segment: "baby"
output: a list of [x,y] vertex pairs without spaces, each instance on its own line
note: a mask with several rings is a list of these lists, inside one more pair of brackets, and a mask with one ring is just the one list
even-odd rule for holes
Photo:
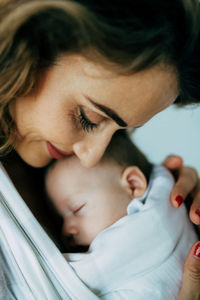
[[86,253],[69,253],[65,255],[75,272],[82,280],[89,287],[102,299],[155,299],[176,299],[181,285],[183,268],[185,258],[191,246],[197,239],[189,220],[184,205],[178,209],[172,207],[169,198],[174,181],[170,173],[162,166],[152,166],[132,142],[125,131],[119,131],[114,135],[110,144],[100,163],[93,168],[87,169],[81,166],[78,159],[74,157],[58,161],[49,168],[46,178],[46,187],[48,195],[57,211],[63,218],[63,235],[73,238],[74,245],[90,247]]

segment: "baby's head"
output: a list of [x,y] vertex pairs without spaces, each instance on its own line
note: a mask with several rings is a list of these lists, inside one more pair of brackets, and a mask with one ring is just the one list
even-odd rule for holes
[[76,245],[88,247],[97,234],[127,214],[127,206],[133,198],[142,196],[146,190],[148,177],[151,169],[151,166],[143,155],[133,144],[124,131],[120,131],[114,135],[108,148],[100,163],[94,167],[88,169],[82,166],[79,161],[75,156],[55,162],[48,170],[46,178],[46,187],[48,195],[57,211],[64,218],[63,229],[63,234],[67,236],[73,236]]

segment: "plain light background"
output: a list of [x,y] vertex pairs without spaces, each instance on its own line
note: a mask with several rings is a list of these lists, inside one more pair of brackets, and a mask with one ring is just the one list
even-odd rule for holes
[[179,154],[184,160],[184,164],[195,167],[200,175],[200,105],[198,106],[193,106],[182,108],[177,108],[176,106],[172,106],[158,114],[140,128],[136,129],[133,135],[133,140],[152,162],[157,163],[161,163],[168,154]]

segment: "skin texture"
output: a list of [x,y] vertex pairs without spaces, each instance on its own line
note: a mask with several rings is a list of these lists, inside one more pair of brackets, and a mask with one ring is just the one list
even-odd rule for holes
[[81,166],[79,161],[75,156],[58,162],[49,170],[46,179],[46,186],[48,195],[54,206],[63,219],[63,226],[62,231],[65,236],[73,236],[76,245],[89,246],[94,238],[103,230],[127,214],[127,207],[130,201],[135,197],[141,197],[147,189],[146,180],[143,174],[137,167],[133,166],[127,167],[124,171],[122,167],[112,163],[99,163],[96,167],[88,169]]
[[[100,65],[93,63],[78,55],[61,57],[54,66],[42,75],[37,89],[29,95],[23,98],[19,98],[11,104],[10,109],[11,114],[16,123],[18,131],[18,138],[15,148],[24,161],[30,165],[36,167],[41,167],[46,165],[50,162],[52,158],[47,148],[46,142],[48,141],[59,149],[68,153],[74,153],[80,160],[82,165],[89,167],[94,166],[101,158],[114,132],[122,127],[103,112],[88,99],[88,97],[97,103],[106,106],[110,109],[114,110],[126,123],[128,127],[134,127],[141,126],[159,112],[171,104],[177,96],[178,91],[176,75],[173,69],[168,66],[159,66],[127,76],[118,75],[104,68]],[[81,120],[81,110],[93,126],[88,128]]]

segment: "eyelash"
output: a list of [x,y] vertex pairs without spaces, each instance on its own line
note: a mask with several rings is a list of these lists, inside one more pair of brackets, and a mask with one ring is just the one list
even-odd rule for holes
[[80,112],[78,118],[79,116],[79,121],[83,130],[87,132],[91,132],[92,131],[96,128],[97,128],[98,125],[94,123],[91,122],[87,117],[84,112],[82,108],[80,108]]
[[84,204],[82,205],[77,209],[73,211],[73,215],[74,213],[75,215],[79,213],[81,209],[86,205]]

